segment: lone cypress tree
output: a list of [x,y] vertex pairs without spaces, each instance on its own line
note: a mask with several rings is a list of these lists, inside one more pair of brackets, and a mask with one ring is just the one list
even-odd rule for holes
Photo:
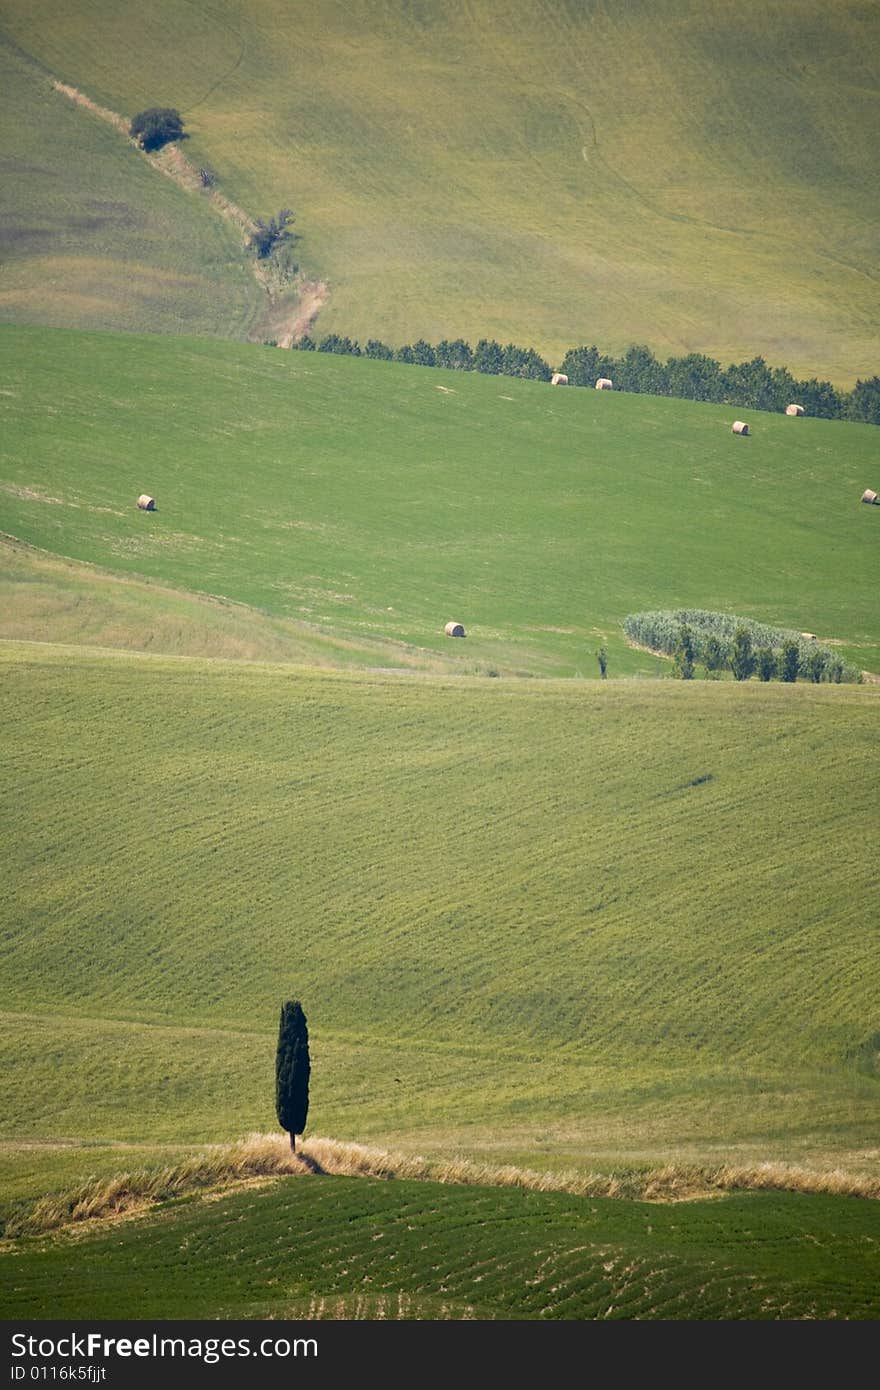
[[276,1059],[276,1112],[281,1127],[289,1133],[291,1150],[296,1150],[295,1138],[297,1133],[303,1134],[306,1124],[309,1096],[310,1062],[307,1023],[300,1002],[293,999],[282,1004]]

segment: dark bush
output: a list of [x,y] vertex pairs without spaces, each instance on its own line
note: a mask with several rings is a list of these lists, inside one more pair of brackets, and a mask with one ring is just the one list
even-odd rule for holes
[[289,228],[294,216],[292,210],[284,208],[279,211],[276,217],[269,220],[255,219],[255,229],[249,239],[249,245],[261,259],[268,257],[277,247],[293,240],[294,235]]
[[129,128],[129,133],[143,149],[148,151],[158,149],[170,142],[184,138],[183,122],[179,112],[172,108],[149,108],[134,117]]
[[504,365],[504,352],[498,341],[481,339],[477,345],[474,356],[474,367],[476,371],[486,374],[498,375],[502,373]]
[[741,625],[734,634],[730,659],[730,665],[735,680],[744,681],[749,680],[756,668],[756,658],[753,651],[751,633],[747,627]]
[[847,419],[880,425],[880,376],[875,376],[867,380],[858,380],[852,392],[848,408]]
[[779,670],[780,680],[786,683],[796,683],[800,668],[800,656],[797,643],[791,640],[784,643],[779,660]]
[[340,355],[362,356],[361,349],[358,342],[336,334],[331,334],[324,338],[318,347],[318,351]]
[[414,364],[431,367],[437,366],[434,350],[431,345],[424,340],[420,339],[412,346]]
[[777,674],[778,666],[777,658],[771,648],[765,646],[759,648],[755,654],[757,675],[761,682],[770,682]]
[[610,360],[600,355],[598,350],[594,345],[589,347],[583,346],[569,350],[561,363],[560,371],[567,376],[571,386],[594,387],[598,376],[610,374],[604,369]]
[[676,675],[683,680],[691,680],[694,676],[694,650],[692,634],[689,627],[685,624],[681,627],[675,654],[675,663],[674,667]]
[[813,683],[820,683],[826,671],[827,659],[827,654],[821,649],[817,649],[811,653],[806,664],[806,674]]
[[702,659],[708,672],[716,676],[727,665],[730,653],[728,644],[720,639],[716,634],[710,633],[702,643]]
[[474,361],[473,352],[468,343],[459,338],[453,341],[443,340],[435,347],[436,366],[456,370],[473,370]]

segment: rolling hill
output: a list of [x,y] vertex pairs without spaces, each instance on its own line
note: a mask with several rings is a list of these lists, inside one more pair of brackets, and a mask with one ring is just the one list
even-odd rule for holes
[[[122,8],[113,0],[4,0],[0,57],[8,129],[0,149],[0,817],[0,1270],[0,1318],[877,1318],[880,1085],[876,726],[880,653],[876,508],[858,505],[863,487],[880,489],[875,429],[750,411],[751,437],[733,438],[730,408],[271,348],[294,291],[261,282],[243,245],[249,218],[295,207],[300,273],[330,286],[317,330],[388,341],[490,336],[535,347],[555,363],[576,343],[766,359],[844,385],[877,371],[880,20],[857,0],[680,0],[474,5],[468,0],[216,0]],[[629,612],[705,608],[816,634],[867,676],[860,686],[669,681],[670,662],[625,640]],[[296,1159],[271,1135],[278,1003],[296,994],[309,1016],[313,1074],[308,1145]],[[215,171],[218,193],[177,183],[125,140],[127,118],[156,103],[183,111],[187,160]],[[58,91],[59,79],[118,115],[117,128]]]
[[[875,481],[875,431],[869,426],[753,413],[751,438],[731,436],[729,408],[648,397],[551,388],[542,383],[204,341],[55,332],[8,326],[2,332],[1,530],[38,549],[177,592],[184,607],[186,591],[232,602],[225,612],[215,603],[210,625],[220,653],[224,619],[234,631],[244,605],[255,611],[255,632],[275,620],[298,625],[301,654],[337,644],[332,660],[380,666],[414,664],[476,672],[595,676],[597,646],[607,645],[611,675],[662,673],[669,663],[630,648],[621,627],[628,612],[684,606],[732,612],[831,639],[860,668],[880,670],[875,509],[858,505],[863,487]],[[119,638],[123,645],[188,650],[153,613],[161,594],[141,589],[127,609]],[[17,551],[17,594],[33,619],[35,584],[23,578],[28,551]],[[63,625],[27,631],[11,606],[6,636],[64,636]],[[74,637],[79,605],[58,594],[55,598]],[[156,513],[139,513],[133,503],[145,489],[159,499]],[[452,642],[442,632],[450,618],[465,623],[467,640]],[[293,631],[288,625],[286,653],[299,660]],[[275,641],[251,654],[285,655]]]
[[310,1128],[417,1152],[588,1173],[751,1165],[775,1164],[769,1183],[827,1195],[748,1193],[674,1205],[361,1178],[293,1179],[219,1193],[132,1221],[5,1242],[2,1317],[101,1317],[876,1317],[876,1203],[845,1195],[848,1174],[878,1175],[877,895],[864,845],[876,825],[876,763],[864,756],[877,724],[872,687],[434,679],[108,653],[58,645],[0,643],[0,745],[4,764],[2,894],[2,1210],[14,1216],[45,1195],[104,1177],[111,1211],[126,1169],[187,1163],[219,1142],[272,1126],[274,1032],[279,999],[296,991],[307,1002],[313,1058]]
[[[878,17],[876,9],[852,2],[830,6],[818,0],[665,0],[647,7],[635,0],[577,5],[516,0],[499,10],[457,1],[290,4],[285,0],[216,0],[210,7],[159,0],[134,15],[108,0],[79,0],[76,5],[7,0],[3,19],[8,38],[32,60],[127,117],[147,105],[175,105],[185,114],[191,157],[216,169],[223,189],[254,216],[295,207],[302,262],[332,286],[321,328],[398,344],[420,336],[512,339],[555,358],[585,340],[614,353],[643,340],[662,356],[701,349],[726,361],[762,354],[772,363],[847,385],[878,370],[877,188]],[[43,320],[85,326],[150,326],[110,265],[97,264],[91,239],[84,239],[79,277],[105,275],[106,310],[87,296],[52,315],[31,260],[19,263],[12,313],[31,297]],[[52,201],[51,215],[24,250],[50,256],[53,239],[69,242],[80,216],[41,182],[38,198]],[[181,329],[242,334],[247,315],[232,304],[181,316]],[[33,164],[47,165],[58,114],[32,107]],[[105,201],[127,153],[107,147],[90,173]],[[195,260],[218,276],[219,248],[204,239]],[[151,283],[170,253],[153,250]]]
[[545,1164],[763,1159],[873,1172],[877,1162],[877,933],[872,865],[862,849],[876,822],[876,764],[866,756],[877,720],[872,687],[422,679],[105,653],[9,642],[3,645],[4,819],[17,827],[2,862],[5,1130],[13,1148],[49,1142],[33,1181],[72,1176],[70,1142],[85,1166],[132,1161],[118,1149],[221,1141],[273,1125],[271,1075],[278,1000],[295,992],[305,1000],[313,1036],[313,1123],[336,1136]]
[[845,1199],[745,1194],[722,1200],[675,1207],[517,1192],[327,1178],[302,1179],[173,1209],[161,1216],[0,1254],[5,1286],[3,1314],[19,1319],[39,1317],[50,1301],[58,1318],[506,1319],[831,1319],[876,1317],[878,1204]]
[[245,337],[258,322],[266,298],[242,257],[240,237],[199,198],[188,194],[147,164],[120,134],[54,90],[47,77],[0,37],[0,75],[8,117],[0,164],[0,243],[4,252],[0,281],[0,317],[6,321],[62,326],[90,325],[107,329]]
[[[4,1079],[0,1204],[14,1219],[42,1196],[143,1166],[156,1170],[273,1126],[272,1068],[279,999],[302,996],[313,1036],[312,1129],[415,1153],[586,1174],[770,1164],[795,1188],[809,1169],[814,1195],[747,1193],[669,1207],[553,1193],[328,1177],[188,1200],[112,1230],[18,1238],[0,1252],[12,1264],[3,1316],[112,1316],[677,1317],[876,1316],[875,1203],[841,1195],[851,1174],[878,1175],[877,897],[869,846],[877,830],[876,687],[657,681],[668,665],[625,644],[621,619],[636,607],[710,606],[817,631],[860,665],[878,668],[875,509],[858,505],[874,459],[871,427],[753,413],[750,438],[730,434],[730,411],[717,407],[203,340],[4,327],[2,342],[0,741],[4,851],[0,861],[0,1071]],[[417,1210],[433,1230],[436,1270],[401,1235]],[[295,1278],[283,1230],[315,1246]],[[601,642],[616,680],[593,680]],[[451,616],[467,623],[464,642],[442,636]],[[155,514],[133,506],[145,487],[159,499]]]

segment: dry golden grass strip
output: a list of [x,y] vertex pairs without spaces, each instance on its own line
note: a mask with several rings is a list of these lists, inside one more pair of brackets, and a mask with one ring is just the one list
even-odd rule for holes
[[822,1172],[778,1163],[710,1168],[674,1164],[651,1170],[599,1174],[553,1173],[473,1162],[464,1158],[433,1160],[321,1137],[308,1139],[295,1155],[283,1136],[254,1134],[238,1143],[206,1147],[182,1162],[165,1167],[118,1174],[111,1179],[91,1180],[67,1193],[45,1195],[30,1210],[9,1220],[6,1236],[38,1235],[82,1222],[134,1214],[174,1197],[233,1186],[256,1179],[300,1175],[327,1175],[519,1188],[542,1192],[659,1202],[690,1201],[739,1190],[770,1190],[857,1197],[876,1200],[880,1197],[880,1179],[836,1169]]

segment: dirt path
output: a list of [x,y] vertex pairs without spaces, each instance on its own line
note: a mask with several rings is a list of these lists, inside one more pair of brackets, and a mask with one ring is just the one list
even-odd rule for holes
[[[268,303],[252,337],[272,337],[281,348],[292,348],[310,329],[329,296],[329,285],[321,280],[284,281],[269,263],[247,257],[251,272],[267,296]],[[145,151],[129,134],[129,123],[122,115],[98,104],[76,88],[53,78],[53,88],[74,103],[86,109],[121,133],[151,166],[171,179],[187,192],[197,194],[208,201],[217,214],[242,233],[244,249],[250,236],[256,229],[256,222],[251,216],[214,187],[205,187],[198,170],[186,157],[177,143],[171,143],[154,153]]]
[[278,347],[289,348],[302,339],[310,330],[329,296],[329,288],[325,281],[311,280],[302,284],[299,290],[299,300],[293,321],[288,329],[278,337]]
[[76,104],[84,107],[128,136],[128,125],[121,115],[100,106],[75,88],[56,79],[52,79],[52,86],[60,93]]

